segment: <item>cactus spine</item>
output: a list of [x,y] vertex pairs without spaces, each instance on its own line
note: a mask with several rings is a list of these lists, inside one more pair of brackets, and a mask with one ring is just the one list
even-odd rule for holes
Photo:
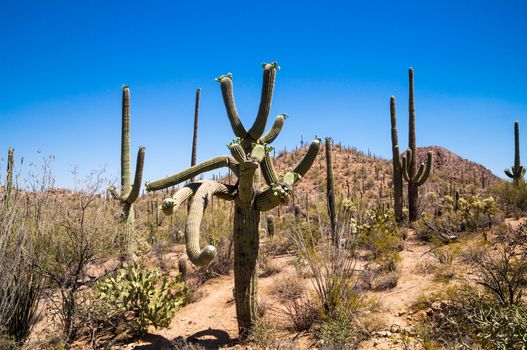
[[394,214],[397,222],[403,222],[403,176],[398,140],[398,133],[396,125],[396,103],[395,98],[393,95],[390,99],[391,130],[392,152],[392,160],[393,170],[392,179],[394,190]]
[[426,182],[430,174],[433,154],[431,151],[428,152],[426,165],[422,163],[417,168],[417,151],[416,142],[415,119],[414,86],[414,72],[413,68],[409,68],[409,143],[409,147],[405,156],[403,156],[402,168],[403,172],[403,179],[408,182],[408,195],[409,217],[410,222],[416,221],[418,218],[418,188]]
[[520,181],[525,175],[525,168],[521,165],[520,160],[520,156],[519,133],[519,123],[516,121],[514,124],[514,135],[515,147],[514,162],[514,166],[509,169],[505,169],[505,173],[508,177],[512,178],[515,185],[518,185]]
[[[306,154],[296,168],[279,178],[273,167],[269,144],[277,137],[285,121],[285,115],[278,115],[269,132],[264,135],[265,128],[271,105],[276,73],[279,68],[275,62],[263,65],[263,80],[260,106],[254,123],[249,130],[244,127],[238,115],[233,95],[232,74],[227,74],[216,79],[220,84],[228,118],[237,140],[228,145],[232,156],[217,157],[202,164],[196,165],[167,178],[148,183],[146,187],[148,191],[160,190],[180,183],[209,170],[228,166],[239,179],[236,185],[227,185],[208,180],[189,183],[164,202],[162,208],[164,213],[172,211],[187,199],[192,198],[185,233],[187,255],[194,265],[208,265],[216,254],[215,248],[209,245],[200,250],[199,241],[199,229],[205,206],[212,196],[234,201],[234,223],[233,227],[235,296],[239,334],[241,339],[246,338],[258,316],[257,301],[257,261],[259,249],[259,233],[260,213],[277,207],[281,204],[289,202],[292,194],[292,186],[304,176],[312,165],[320,148],[320,140],[316,139],[312,142]],[[255,178],[255,174],[261,171],[266,184],[261,188]]]
[[119,194],[113,186],[108,189],[113,198],[119,201],[122,207],[122,213],[121,218],[123,225],[123,245],[122,258],[127,259],[132,252],[132,241],[134,230],[134,209],[133,205],[139,196],[141,184],[145,153],[144,147],[139,147],[136,164],[134,180],[133,184],[131,183],[130,166],[130,91],[127,85],[123,85],[122,90],[122,112],[121,157],[121,190]]
[[13,148],[9,148],[8,152],[7,167],[6,177],[5,192],[5,205],[8,212],[11,210],[12,204],[12,198],[13,178],[14,156],[14,150]]
[[326,137],[325,141],[326,165],[326,174],[327,172],[326,181],[327,201],[328,215],[330,219],[330,223],[333,243],[337,246],[339,239],[337,233],[337,225],[335,203],[334,181],[333,174],[332,144],[332,140],[330,137]]

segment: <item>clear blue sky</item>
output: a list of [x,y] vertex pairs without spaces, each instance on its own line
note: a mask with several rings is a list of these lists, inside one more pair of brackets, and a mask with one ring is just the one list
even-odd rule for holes
[[0,149],[3,155],[11,145],[18,156],[31,160],[38,159],[37,151],[55,155],[54,169],[58,186],[72,186],[70,169],[77,164],[81,173],[104,166],[112,178],[119,174],[121,84],[129,84],[132,95],[132,151],[142,144],[146,147],[145,180],[150,180],[182,170],[189,163],[195,88],[202,87],[198,161],[227,152],[226,144],[233,138],[215,77],[231,71],[234,75],[235,94],[242,120],[250,124],[257,112],[262,74],[260,63],[277,60],[282,68],[278,73],[270,121],[281,111],[291,116],[275,145],[278,149],[295,147],[302,137],[331,136],[337,141],[387,157],[390,153],[389,97],[394,94],[398,100],[399,134],[403,148],[407,146],[407,67],[415,66],[415,75],[418,145],[441,145],[466,158],[482,163],[501,176],[502,170],[513,163],[513,121],[520,120],[523,160],[527,160],[527,1],[293,1],[286,2],[220,1],[0,1]]

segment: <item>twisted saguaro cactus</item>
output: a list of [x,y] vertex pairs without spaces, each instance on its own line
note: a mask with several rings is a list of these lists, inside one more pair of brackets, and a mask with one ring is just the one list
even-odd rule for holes
[[397,222],[403,222],[403,174],[398,141],[398,133],[396,125],[396,103],[395,98],[393,95],[390,99],[391,130],[392,151],[392,155],[393,175],[392,173],[394,192],[394,214]]
[[339,239],[337,235],[337,224],[335,202],[335,197],[333,175],[332,145],[332,141],[331,137],[326,137],[325,142],[326,166],[326,179],[327,203],[328,213],[329,217],[333,243],[337,246]]
[[427,180],[430,174],[432,163],[433,151],[428,152],[426,165],[422,163],[417,168],[417,151],[416,142],[415,119],[414,88],[414,73],[413,68],[409,68],[409,148],[403,157],[402,168],[402,173],[404,180],[408,182],[408,195],[409,217],[409,221],[412,222],[418,219],[418,187],[424,184]]
[[123,258],[127,258],[132,252],[132,240],[134,229],[134,216],[133,205],[139,196],[141,184],[145,153],[144,147],[140,147],[138,151],[133,185],[131,184],[130,165],[130,91],[127,85],[123,85],[122,92],[122,126],[121,149],[121,189],[120,194],[113,186],[108,189],[113,198],[119,201],[122,207],[122,214],[121,219],[124,226]]
[[13,148],[9,148],[8,152],[7,165],[6,179],[5,188],[5,204],[7,211],[10,211],[12,206],[12,199],[13,177],[14,155],[14,150]]
[[[268,146],[278,135],[286,118],[285,114],[278,115],[270,130],[263,135],[271,105],[276,72],[279,68],[276,63],[263,64],[263,84],[259,110],[254,123],[248,131],[240,121],[234,100],[231,73],[216,79],[221,85],[221,89],[230,124],[237,139],[227,146],[232,156],[217,157],[203,163],[191,167],[175,175],[145,184],[148,191],[160,190],[183,182],[206,171],[228,166],[238,178],[238,182],[231,186],[208,180],[190,183],[175,193],[173,197],[164,201],[161,208],[165,214],[170,214],[184,201],[192,197],[185,233],[187,254],[192,263],[196,265],[208,265],[216,254],[216,249],[209,245],[201,250],[199,246],[199,231],[204,209],[212,196],[234,201],[234,225],[233,230],[234,252],[235,296],[239,333],[242,339],[246,338],[258,315],[257,304],[257,262],[259,247],[259,227],[261,211],[268,211],[290,200],[292,187],[301,177],[305,175],[313,163],[320,148],[320,140],[316,139],[312,142],[305,156],[296,168],[280,177],[276,174]],[[266,183],[261,189],[255,176],[260,170]]]
[[520,157],[519,134],[519,123],[516,121],[514,124],[514,133],[515,147],[514,162],[514,166],[509,169],[505,169],[504,171],[507,176],[513,179],[514,184],[518,185],[520,181],[525,175],[525,169],[520,163]]

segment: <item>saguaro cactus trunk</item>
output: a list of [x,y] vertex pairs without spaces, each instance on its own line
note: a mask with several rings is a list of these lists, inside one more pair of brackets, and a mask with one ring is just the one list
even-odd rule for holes
[[12,200],[13,178],[14,156],[14,150],[13,148],[9,148],[8,152],[7,165],[5,189],[5,204],[7,211],[11,210],[13,198]]
[[122,213],[121,218],[123,225],[123,237],[122,258],[127,259],[132,252],[132,239],[135,225],[134,220],[134,209],[133,205],[139,196],[141,184],[145,153],[144,147],[139,147],[137,157],[134,181],[132,186],[130,171],[130,90],[125,84],[122,89],[122,112],[121,157],[121,189],[120,194],[113,186],[108,189],[114,199],[118,200],[122,207]]
[[[229,121],[237,139],[228,146],[231,156],[220,156],[189,168],[172,176],[148,183],[146,187],[148,191],[160,190],[186,181],[204,172],[227,166],[238,178],[237,185],[230,185],[208,180],[191,182],[175,193],[173,197],[165,200],[162,205],[163,213],[170,215],[184,201],[191,198],[190,208],[185,233],[187,255],[193,264],[202,266],[210,263],[216,254],[216,249],[211,244],[200,250],[199,233],[204,208],[213,196],[234,201],[234,223],[233,227],[235,295],[237,318],[240,338],[245,339],[258,316],[257,307],[257,261],[259,249],[259,233],[260,214],[290,201],[292,186],[308,171],[315,159],[320,147],[320,140],[316,139],[312,142],[305,156],[295,169],[285,173],[281,179],[277,176],[269,153],[272,148],[267,145],[276,139],[287,117],[283,114],[278,115],[270,130],[263,135],[270,110],[276,73],[279,68],[275,62],[270,64],[264,64],[262,91],[260,105],[255,122],[249,130],[245,129],[239,118],[233,95],[232,73],[216,78],[220,85]],[[262,188],[254,177],[260,170],[266,183]]]
[[391,130],[392,152],[392,160],[393,170],[392,179],[394,191],[394,214],[397,222],[403,222],[403,181],[402,168],[398,140],[398,133],[396,125],[396,103],[395,98],[393,95],[390,99]]
[[403,158],[403,162],[402,166],[403,170],[403,179],[408,182],[408,196],[409,222],[417,221],[419,214],[418,210],[419,200],[418,188],[426,182],[430,174],[433,154],[432,151],[428,152],[426,166],[422,163],[417,168],[417,152],[416,141],[415,118],[414,87],[414,69],[409,67],[409,138],[407,154]]
[[[194,166],[196,164],[197,154],[197,148],[198,126],[198,119],[200,100],[200,88],[196,89],[195,108],[194,114],[193,135],[192,147],[191,156],[191,166]],[[193,177],[190,181],[194,181]]]
[[512,178],[515,185],[518,185],[520,181],[525,175],[525,168],[521,165],[520,158],[519,132],[519,123],[516,121],[514,124],[514,140],[515,144],[514,163],[513,167],[509,169],[505,169],[505,173],[508,177]]
[[339,240],[337,229],[337,223],[335,203],[335,196],[334,185],[333,170],[332,147],[332,140],[330,137],[326,137],[325,143],[326,165],[326,177],[327,204],[328,212],[330,223],[333,243],[338,246]]

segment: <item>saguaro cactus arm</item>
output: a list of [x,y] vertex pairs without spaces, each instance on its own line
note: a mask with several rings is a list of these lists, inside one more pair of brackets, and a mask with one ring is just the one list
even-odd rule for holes
[[263,80],[262,85],[261,98],[258,113],[254,123],[250,129],[248,133],[251,138],[255,140],[259,139],[264,132],[271,106],[272,99],[276,75],[276,71],[280,69],[276,62],[273,62],[269,64],[266,63],[262,64],[263,68]]
[[306,174],[311,167],[320,149],[321,145],[321,139],[317,138],[312,141],[309,147],[307,152],[303,158],[293,171],[293,172],[298,174],[301,176],[294,182],[296,182],[302,177]]
[[286,119],[287,119],[287,115],[282,113],[277,116],[272,126],[268,132],[260,139],[261,142],[267,144],[271,143],[276,139],[280,132],[283,126]]
[[423,185],[428,179],[433,165],[433,153],[434,152],[430,151],[427,154],[427,160],[424,173],[422,173],[422,175],[417,178],[417,182],[419,186]]
[[274,168],[271,156],[268,153],[263,160],[261,164],[261,171],[267,185],[272,186],[270,185],[274,184],[278,183],[278,177]]
[[218,195],[220,194],[227,195],[231,192],[231,188],[223,184],[213,181],[206,180],[202,182],[195,192],[192,198],[185,231],[186,249],[188,257],[194,265],[201,266],[206,266],[212,261],[216,254],[216,249],[213,245],[208,245],[201,250],[199,244],[200,232],[200,228],[204,210],[213,195]]
[[416,183],[420,186],[426,182],[430,174],[433,162],[433,152],[429,151],[427,154],[427,159],[426,164],[424,163],[419,164],[419,167],[416,174],[412,177],[410,176],[409,171],[409,165],[415,156],[409,148],[406,153],[403,157],[402,165],[403,177],[406,182]]
[[176,185],[200,174],[208,171],[224,167],[228,167],[236,174],[238,174],[239,168],[239,163],[234,158],[227,156],[220,156],[211,159],[200,164],[190,167],[183,171],[174,175],[162,179],[147,183],[145,186],[148,191],[152,191],[164,189]]
[[232,74],[228,73],[227,75],[223,75],[215,79],[221,84],[221,89],[224,102],[230,123],[234,133],[236,136],[242,139],[246,138],[248,134],[241,121],[239,118],[233,94]]
[[525,173],[525,168],[521,165],[520,158],[519,132],[519,123],[516,121],[514,124],[514,138],[515,144],[514,165],[510,168],[504,170],[506,175],[514,180],[514,182],[518,182],[522,178],[524,177]]

